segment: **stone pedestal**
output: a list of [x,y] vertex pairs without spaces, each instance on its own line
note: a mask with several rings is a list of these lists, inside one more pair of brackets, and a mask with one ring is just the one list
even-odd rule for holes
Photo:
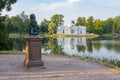
[[27,36],[26,38],[25,36],[26,48],[26,54],[24,62],[24,66],[28,68],[33,67],[42,67],[44,64],[42,60],[41,59],[41,42],[43,38],[39,36]]

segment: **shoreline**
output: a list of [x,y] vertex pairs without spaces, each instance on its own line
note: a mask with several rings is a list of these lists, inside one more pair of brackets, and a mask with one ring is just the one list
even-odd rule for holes
[[50,36],[53,37],[60,38],[71,37],[83,37],[92,38],[99,37],[99,35],[91,33],[92,34],[54,34]]

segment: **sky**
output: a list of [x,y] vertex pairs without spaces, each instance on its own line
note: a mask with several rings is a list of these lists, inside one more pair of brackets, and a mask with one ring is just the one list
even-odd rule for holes
[[8,12],[7,12],[4,10],[3,9],[2,15],[6,15],[6,14],[10,16],[15,16],[21,13],[23,12],[21,11],[25,11],[25,14],[30,15],[32,13],[34,13],[36,16],[37,22],[40,23],[43,19],[47,19],[49,20],[51,19],[49,18],[55,14],[62,14],[64,17],[65,24],[70,24],[71,22],[71,20],[75,20],[79,17],[84,17],[88,18],[89,16],[93,16],[95,20],[96,19],[99,19],[104,20],[110,17],[111,17],[115,18],[113,17],[118,16],[120,15],[120,0],[19,0],[14,4],[12,6],[12,10]]

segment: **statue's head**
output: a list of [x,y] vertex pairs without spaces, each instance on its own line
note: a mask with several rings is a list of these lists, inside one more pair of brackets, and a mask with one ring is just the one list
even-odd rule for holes
[[30,15],[30,19],[34,19],[35,21],[35,16],[36,15],[32,14]]

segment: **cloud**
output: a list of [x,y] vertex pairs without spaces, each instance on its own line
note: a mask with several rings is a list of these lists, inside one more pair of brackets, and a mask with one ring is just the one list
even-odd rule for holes
[[[120,7],[120,6],[119,2],[120,4],[120,0],[91,0],[89,1],[95,4],[97,4],[103,6],[116,7]],[[88,1],[90,0],[86,0]]]
[[82,0],[66,0],[64,1],[51,3],[36,3],[35,2],[34,7],[32,5],[30,9],[35,10],[55,10],[67,8],[71,8],[74,7],[75,4],[81,1]]
[[67,0],[68,3],[76,3],[82,1],[80,0]]

